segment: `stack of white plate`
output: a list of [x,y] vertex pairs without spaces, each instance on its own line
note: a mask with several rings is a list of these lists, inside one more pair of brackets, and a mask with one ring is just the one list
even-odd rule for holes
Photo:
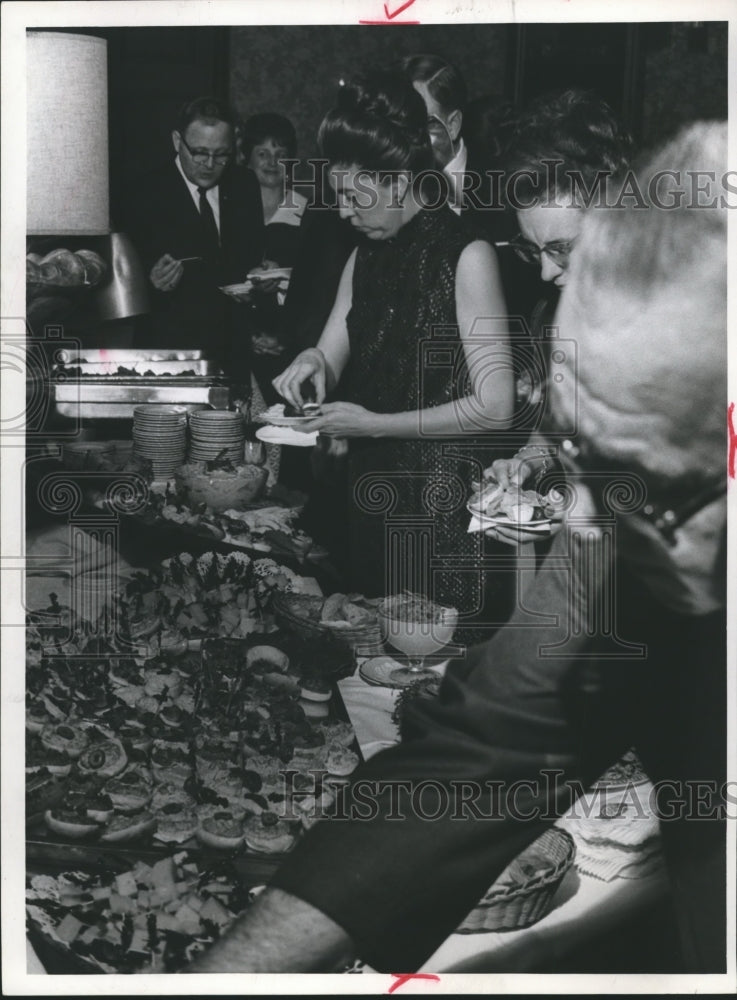
[[205,410],[194,412],[190,416],[190,439],[189,460],[194,461],[214,461],[218,455],[233,462],[242,462],[244,453],[245,431],[242,415],[238,412],[219,410]]
[[184,462],[187,440],[187,410],[184,406],[164,405],[141,405],[134,408],[133,439],[133,451],[134,455],[151,462],[155,479],[163,478],[173,474]]

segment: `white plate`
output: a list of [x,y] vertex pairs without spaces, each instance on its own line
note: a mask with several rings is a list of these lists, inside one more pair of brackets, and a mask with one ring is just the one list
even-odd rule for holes
[[491,515],[484,513],[483,509],[468,501],[467,508],[471,514],[480,519],[482,523],[495,526],[535,532],[546,532],[550,530],[552,523],[551,519],[547,519],[524,522],[517,522],[512,520],[505,514]]
[[254,419],[277,427],[291,427],[298,426],[309,420],[313,419],[313,415],[290,417],[284,415],[284,404],[279,403],[273,405],[266,410],[256,415]]
[[253,282],[247,281],[243,283],[239,283],[223,286],[219,286],[220,290],[226,294],[236,298],[251,291],[253,288]]
[[[407,662],[401,662],[388,655],[380,655],[364,661],[359,667],[359,674],[364,681],[373,686],[382,686],[396,689],[409,686],[424,675],[408,676],[396,678],[392,676],[395,672],[407,667]],[[432,670],[437,666],[444,666],[447,660],[443,660],[441,664],[433,663],[426,663],[427,670]],[[442,671],[435,670],[439,683],[442,678]]]
[[367,660],[359,666],[359,674],[364,681],[370,685],[396,688],[407,686],[407,682],[402,682],[401,677],[399,682],[392,680],[392,674],[406,665],[387,655],[382,655]]
[[288,280],[292,272],[292,268],[272,268],[264,270],[256,270],[248,273],[247,278],[250,281],[256,280],[261,281],[275,279]]
[[268,425],[256,430],[256,437],[260,440],[268,443],[304,447],[311,447],[316,444],[319,432],[299,432],[288,426],[280,426]]

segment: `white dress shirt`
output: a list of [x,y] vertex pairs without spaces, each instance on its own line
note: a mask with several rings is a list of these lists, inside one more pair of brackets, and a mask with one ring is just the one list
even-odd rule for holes
[[463,179],[467,165],[467,149],[462,138],[460,138],[458,151],[443,169],[450,182],[451,190],[451,197],[448,205],[458,216],[462,210]]
[[[212,209],[213,214],[218,231],[220,234],[220,218],[219,189],[218,185],[206,190],[206,197]],[[183,170],[178,154],[175,159],[175,163],[191,194],[198,212],[200,209],[200,197],[198,187],[189,180]]]

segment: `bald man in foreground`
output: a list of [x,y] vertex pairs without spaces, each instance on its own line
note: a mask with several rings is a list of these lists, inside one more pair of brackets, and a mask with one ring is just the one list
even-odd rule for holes
[[[726,663],[726,210],[698,205],[670,210],[651,204],[648,210],[596,210],[589,214],[557,317],[561,337],[578,342],[578,366],[552,387],[559,448],[577,501],[526,598],[527,612],[537,611],[556,623],[520,629],[520,613],[490,641],[450,664],[439,698],[419,704],[408,714],[402,745],[377,755],[356,772],[352,787],[374,788],[369,809],[349,793],[342,816],[320,821],[279,869],[270,886],[226,935],[189,972],[333,972],[357,954],[379,971],[415,971],[464,918],[507,864],[568,806],[575,792],[564,779],[592,780],[634,743],[658,792],[663,846],[681,931],[682,959],[671,971],[718,973],[726,971],[725,891]],[[694,125],[638,172],[642,192],[656,171],[714,171],[719,178],[726,168],[726,125]],[[423,792],[429,780],[446,788],[450,808],[431,822],[438,795]],[[667,205],[667,187],[691,189],[686,175],[660,183],[657,196]],[[576,424],[578,431],[564,445],[562,436]],[[612,621],[601,620],[602,600]]]

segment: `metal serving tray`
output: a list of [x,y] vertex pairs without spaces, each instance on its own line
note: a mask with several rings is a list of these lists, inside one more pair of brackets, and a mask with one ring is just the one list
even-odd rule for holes
[[67,365],[77,365],[84,362],[92,364],[107,363],[118,365],[130,366],[139,361],[191,361],[204,359],[202,350],[154,349],[120,349],[65,349],[59,352],[58,361]]
[[188,409],[211,407],[217,409],[226,409],[230,406],[231,394],[229,386],[216,379],[168,378],[162,376],[156,379],[132,378],[114,380],[110,377],[76,380],[52,385],[56,410],[60,416],[78,419],[132,419],[135,407],[143,403],[180,405]]
[[[81,377],[85,382],[93,377],[118,380],[128,380],[132,378],[190,377],[199,377],[219,375],[223,372],[216,362],[209,360],[172,360],[160,361],[143,359],[124,362],[116,361],[94,362],[86,361],[70,362],[55,369],[55,373],[66,373],[70,368],[75,372],[73,376],[65,375],[74,378]],[[119,372],[122,367],[127,373]]]

